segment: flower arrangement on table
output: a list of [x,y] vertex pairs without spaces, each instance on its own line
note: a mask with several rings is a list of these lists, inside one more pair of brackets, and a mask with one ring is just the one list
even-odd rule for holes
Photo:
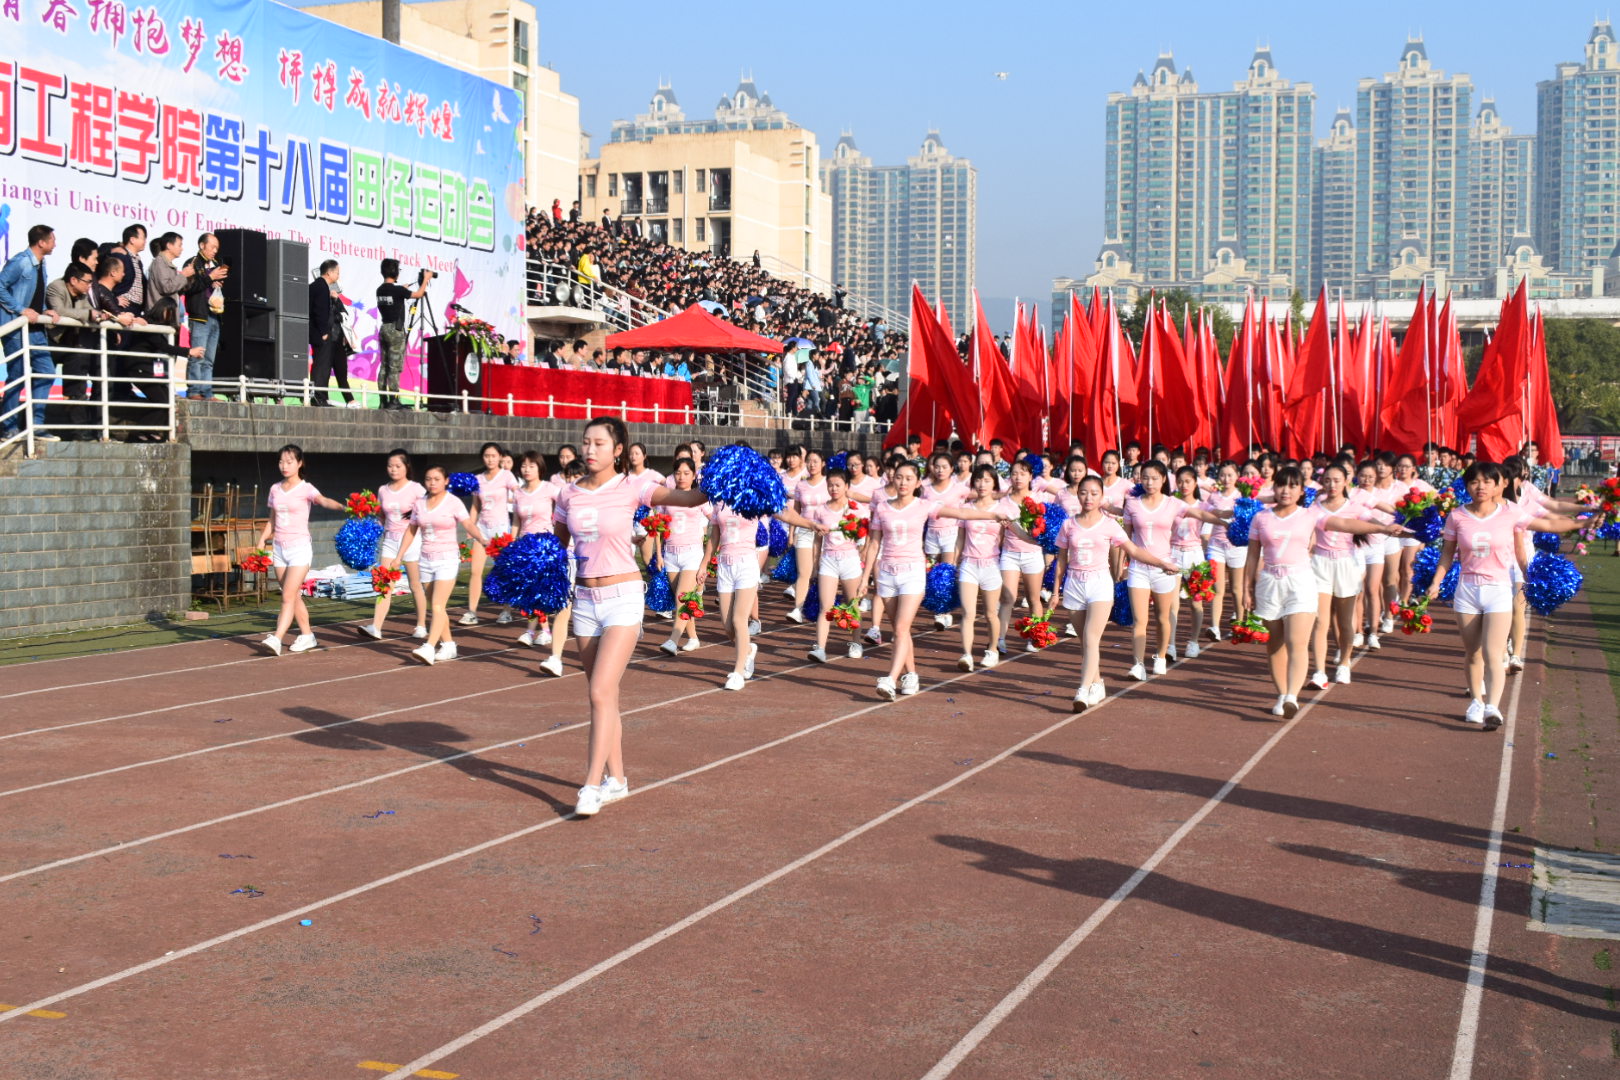
[[853,630],[858,628],[860,624],[860,615],[858,601],[852,600],[844,604],[831,607],[825,613],[825,619],[841,630]]
[[1024,616],[1014,622],[1014,630],[1024,639],[1032,642],[1040,649],[1044,649],[1058,642],[1058,636],[1050,624],[1050,613],[1037,619],[1032,616]]
[[392,569],[379,565],[372,568],[371,573],[371,583],[373,591],[380,596],[390,595],[402,576],[402,571],[396,567]]
[[839,522],[839,530],[847,538],[852,541],[861,542],[866,540],[870,532],[868,522],[853,512],[847,512]]
[[693,590],[680,595],[678,599],[678,616],[683,621],[701,619],[705,614],[703,606],[701,591]]
[[1196,564],[1185,572],[1183,586],[1188,598],[1196,602],[1208,602],[1213,600],[1215,581],[1211,563],[1207,560]]
[[1412,487],[1407,494],[1395,502],[1395,511],[1418,540],[1426,545],[1439,538],[1445,524],[1438,493],[1425,491],[1417,487]]
[[1403,605],[1398,601],[1391,601],[1389,605],[1390,612],[1402,633],[1408,635],[1419,633],[1429,633],[1432,626],[1432,618],[1427,612],[1429,598],[1425,595],[1415,597],[1408,603]]
[[1251,612],[1241,619],[1232,621],[1230,632],[1232,640],[1242,644],[1256,643],[1263,644],[1269,642],[1270,633],[1265,624],[1257,615]]
[[242,558],[241,566],[244,571],[251,573],[259,574],[268,572],[272,569],[273,563],[270,551],[262,548],[257,548],[250,554]]
[[464,315],[448,320],[447,333],[465,337],[472,351],[482,359],[488,359],[498,355],[505,341],[492,324],[484,320]]

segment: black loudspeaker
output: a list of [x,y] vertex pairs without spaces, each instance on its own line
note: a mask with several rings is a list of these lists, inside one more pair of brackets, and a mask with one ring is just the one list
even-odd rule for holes
[[225,300],[273,306],[268,282],[268,240],[263,232],[241,229],[221,229],[216,234],[220,242],[219,258],[228,265],[230,271],[222,284]]
[[308,343],[309,328],[307,319],[293,317],[278,312],[274,318],[275,338],[276,373],[269,377],[290,383],[301,383],[309,375],[311,354]]
[[312,268],[309,261],[309,248],[307,244],[288,240],[270,240],[268,248],[268,263],[267,272],[270,303],[281,315],[308,320],[308,290]]
[[217,351],[215,377],[219,381],[234,380],[240,377],[257,380],[277,379],[275,355],[275,330],[273,314],[267,307],[239,301],[227,301],[221,320],[220,343]]
[[464,392],[475,397],[483,396],[484,382],[482,364],[463,335],[443,334],[426,339],[427,390],[430,396],[427,407],[431,411],[444,412],[459,411],[459,402],[454,399]]

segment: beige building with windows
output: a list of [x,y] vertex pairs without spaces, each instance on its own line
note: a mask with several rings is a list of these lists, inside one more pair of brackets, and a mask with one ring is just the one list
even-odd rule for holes
[[[536,8],[526,0],[432,0],[401,4],[401,45],[423,56],[513,88],[523,98],[526,116],[524,146],[526,197],[529,206],[548,208],[555,198],[566,209],[577,195],[581,143],[578,98],[563,92],[559,73],[539,63]],[[360,32],[381,37],[381,0],[358,0],[300,9]]]
[[648,111],[632,121],[618,121],[596,158],[582,161],[579,170],[580,199],[586,220],[596,223],[606,211],[615,222],[622,217],[639,221],[643,237],[745,260],[758,250],[766,270],[780,274],[796,271],[829,280],[832,270],[831,199],[822,186],[819,150],[815,134],[793,123],[745,78],[733,94],[721,98],[713,119],[687,120],[670,86],[660,86],[653,96]]

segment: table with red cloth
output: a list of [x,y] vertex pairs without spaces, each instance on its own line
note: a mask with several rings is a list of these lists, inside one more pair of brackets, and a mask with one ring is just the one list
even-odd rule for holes
[[[693,401],[691,384],[685,380],[499,364],[484,364],[484,397],[498,399],[483,403],[485,413],[526,417],[579,419],[599,415],[620,416],[634,423],[660,422],[679,423],[689,420]],[[509,407],[503,399],[510,396],[514,401]]]

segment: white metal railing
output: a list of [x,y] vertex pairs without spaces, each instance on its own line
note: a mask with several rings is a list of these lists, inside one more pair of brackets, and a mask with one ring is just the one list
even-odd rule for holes
[[[32,323],[20,316],[0,326],[0,351],[5,354],[0,374],[8,375],[13,362],[20,362],[21,374],[0,384],[2,394],[17,393],[19,404],[0,414],[0,430],[15,428],[17,433],[0,438],[0,448],[22,442],[29,457],[34,455],[43,432],[34,424],[35,383],[43,383],[48,400],[49,385],[62,375],[59,356],[90,355],[98,359],[94,374],[67,376],[68,386],[88,381],[93,395],[86,399],[63,399],[59,404],[93,409],[100,417],[94,422],[49,424],[47,431],[91,432],[101,440],[110,440],[114,426],[122,433],[160,434],[165,441],[174,439],[176,374],[173,353],[109,347],[108,334],[157,334],[171,342],[178,331],[171,327],[154,325],[123,326],[110,320],[93,326],[65,316],[53,322],[42,318]],[[95,348],[54,344],[39,346],[32,343],[30,330],[59,328],[95,329],[99,343]],[[116,372],[116,360],[126,357],[155,363],[153,376],[129,376]],[[128,415],[135,410],[161,410],[162,422],[128,422]],[[54,365],[51,373],[31,371],[35,352],[48,352]],[[3,344],[14,334],[19,339],[14,348]],[[131,397],[114,396],[126,390]],[[116,425],[113,421],[115,412],[121,414]]]
[[620,331],[639,328],[666,318],[670,313],[649,302],[600,281],[580,283],[576,268],[563,263],[547,262],[531,258],[526,265],[526,303],[530,305],[571,307],[588,310],[600,316],[602,321]]
[[[837,287],[835,283],[793,265],[778,257],[761,255],[761,267],[776,277],[797,283],[804,287],[831,297]],[[890,330],[905,333],[909,333],[909,313],[901,312],[880,303],[864,295],[846,289],[844,303],[847,308],[865,317],[880,316]]]

